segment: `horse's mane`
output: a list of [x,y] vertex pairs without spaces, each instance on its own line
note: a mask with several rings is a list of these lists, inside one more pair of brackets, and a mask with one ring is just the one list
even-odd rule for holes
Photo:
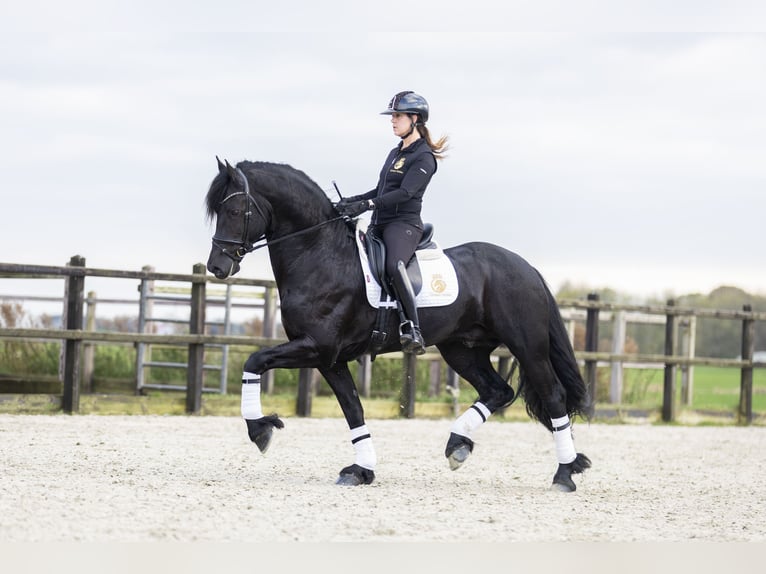
[[[265,186],[273,183],[275,178],[284,180],[288,182],[290,191],[296,194],[300,194],[300,203],[306,203],[307,195],[315,197],[319,203],[329,205],[330,201],[323,190],[305,173],[286,164],[281,164],[266,162],[259,162],[243,161],[238,163],[237,167],[247,174],[251,181],[251,188],[259,189],[261,183]],[[221,201],[226,197],[228,180],[227,174],[223,172],[216,175],[211,184],[206,197],[206,211],[208,220],[212,221],[215,217]]]

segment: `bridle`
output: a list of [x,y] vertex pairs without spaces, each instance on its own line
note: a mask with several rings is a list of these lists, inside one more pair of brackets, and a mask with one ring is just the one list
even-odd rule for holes
[[[249,241],[249,228],[251,217],[253,212],[249,209],[251,202],[264,221],[267,221],[266,215],[250,193],[248,180],[240,168],[235,168],[237,173],[241,175],[244,185],[244,190],[232,193],[224,198],[219,204],[219,208],[232,198],[243,195],[248,199],[248,209],[245,210],[244,215],[243,229],[241,238],[237,239],[225,238],[214,235],[212,239],[213,245],[221,250],[222,253],[237,263],[241,262],[245,255],[256,248],[253,242]],[[263,234],[258,240],[266,236]],[[230,251],[233,247],[234,251]]]
[[[293,232],[272,240],[266,240],[262,243],[255,244],[259,241],[266,239],[266,231],[253,242],[249,241],[249,227],[253,211],[249,209],[242,214],[244,218],[242,236],[238,239],[224,238],[214,235],[212,239],[213,245],[221,250],[223,254],[237,263],[241,262],[245,255],[253,251],[314,230],[325,225],[345,218],[345,216],[339,216],[319,223],[298,231]],[[251,195],[247,178],[240,168],[235,168],[236,173],[241,176],[244,184],[244,190],[235,192],[227,196],[219,203],[219,207],[234,197],[245,195],[248,201],[248,208],[251,202],[264,222],[269,221],[264,211]]]

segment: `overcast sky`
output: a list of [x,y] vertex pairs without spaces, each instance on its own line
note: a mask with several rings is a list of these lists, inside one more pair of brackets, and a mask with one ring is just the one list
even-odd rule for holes
[[[766,42],[764,9],[756,2],[473,2],[470,7],[431,0],[408,3],[219,1],[213,2],[84,0],[3,2],[0,17],[0,185],[2,217],[0,262],[62,265],[77,253],[92,267],[136,270],[151,264],[159,271],[184,273],[207,259],[212,231],[204,219],[203,197],[217,171],[215,155],[234,163],[244,159],[287,163],[305,172],[329,193],[335,179],[345,196],[371,190],[387,151],[397,143],[383,110],[393,94],[406,88],[424,95],[431,105],[431,133],[450,136],[451,149],[428,188],[423,216],[436,226],[436,239],[445,247],[474,240],[491,241],[521,254],[541,271],[555,291],[564,281],[646,295],[703,291],[727,284],[766,294]],[[272,277],[266,258],[250,255],[242,270],[246,277]]]

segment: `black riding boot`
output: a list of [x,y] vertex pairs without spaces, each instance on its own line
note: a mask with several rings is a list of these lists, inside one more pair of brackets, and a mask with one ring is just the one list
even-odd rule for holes
[[425,344],[420,329],[414,291],[405,270],[403,263],[399,262],[398,272],[392,279],[392,283],[398,300],[404,313],[406,320],[400,326],[400,342],[404,352],[420,355],[425,354]]

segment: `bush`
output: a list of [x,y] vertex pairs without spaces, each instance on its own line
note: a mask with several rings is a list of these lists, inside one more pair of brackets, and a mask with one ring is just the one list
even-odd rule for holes
[[[57,375],[59,370],[61,348],[61,344],[55,342],[29,341],[9,339],[0,340],[0,373],[11,375]],[[44,316],[37,320],[31,319],[24,311],[20,303],[4,303],[0,304],[0,326],[7,328],[22,327],[50,327],[50,317]]]
[[94,355],[94,376],[113,379],[131,378],[135,378],[135,353],[132,348],[116,345],[96,345]]

